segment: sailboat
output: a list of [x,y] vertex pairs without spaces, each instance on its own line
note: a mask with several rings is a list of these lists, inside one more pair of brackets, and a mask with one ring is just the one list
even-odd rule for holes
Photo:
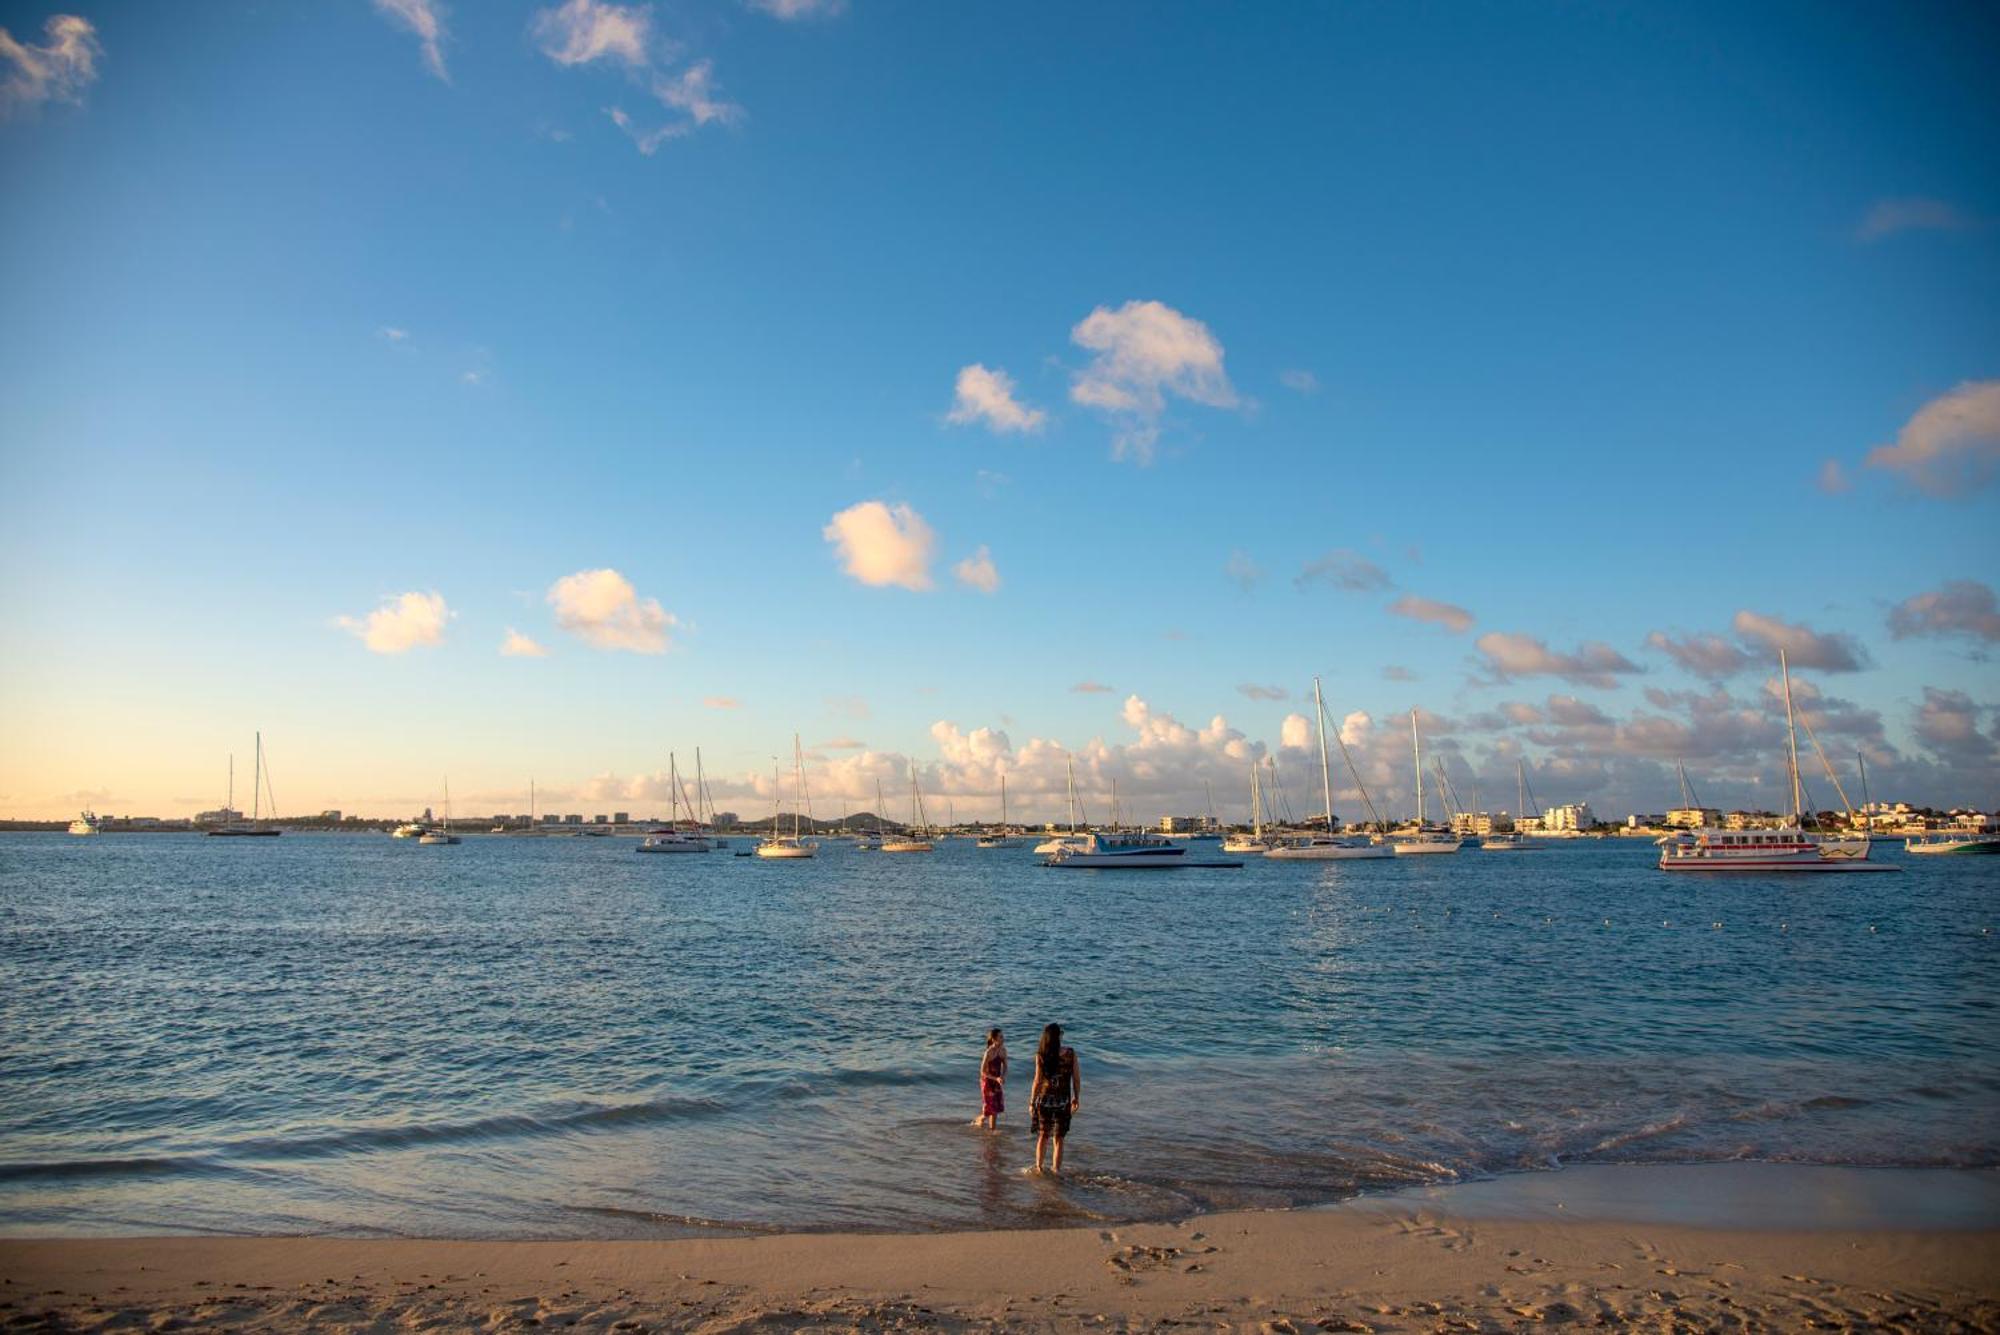
[[1706,827],[1686,831],[1661,841],[1660,870],[1679,872],[1892,872],[1902,870],[1892,863],[1869,861],[1866,837],[1856,841],[1829,837],[1804,830],[1804,795],[1798,760],[1795,717],[1786,652],[1780,649],[1780,662],[1787,716],[1788,766],[1792,789],[1792,810],[1788,825],[1777,829],[1731,830]]
[[1517,756],[1517,790],[1516,827],[1512,832],[1489,834],[1482,839],[1479,847],[1484,851],[1541,851],[1541,846],[1530,840],[1519,828],[1519,819],[1527,812],[1527,804],[1524,760]]
[[780,795],[777,767],[774,762],[774,812],[770,835],[758,844],[755,850],[757,857],[771,859],[797,859],[814,857],[817,851],[816,845],[804,840],[801,833],[802,810],[805,802],[802,749],[796,733],[794,740],[795,764],[795,791],[793,829],[790,836],[779,835],[780,813],[779,807]]
[[926,835],[928,831],[927,817],[923,807],[916,767],[913,761],[910,766],[911,802],[911,820],[901,835],[885,839],[878,850],[884,853],[928,853],[934,851],[934,844]]
[[[1393,850],[1364,838],[1337,835],[1331,792],[1325,716],[1319,677],[1314,678],[1314,692],[1323,785],[1325,832],[1268,849],[1264,856],[1274,860],[1334,860],[1375,859],[1393,856]],[[1341,749],[1352,771],[1352,761],[1342,738]],[[1364,787],[1363,796],[1373,814],[1372,800],[1367,800]],[[1358,772],[1353,775],[1359,786]]]
[[1270,851],[1271,845],[1263,838],[1264,806],[1260,777],[1260,762],[1253,759],[1250,763],[1250,819],[1251,829],[1248,834],[1232,833],[1223,842],[1222,851],[1226,853],[1248,853],[1263,854]]
[[667,828],[651,830],[637,847],[636,851],[651,854],[680,853],[706,853],[712,850],[710,841],[699,833],[699,822],[693,809],[693,803],[689,803],[690,824],[696,828],[683,828],[679,816],[682,794],[675,755],[670,751],[670,817]]
[[1424,801],[1424,777],[1417,711],[1412,709],[1411,716],[1417,810],[1415,824],[1395,833],[1392,842],[1394,852],[1399,856],[1427,854],[1452,854],[1460,851],[1461,837],[1451,830],[1428,825],[1425,820]]
[[1003,771],[1000,776],[1000,793],[1001,817],[999,827],[988,831],[976,840],[976,847],[986,849],[1012,847],[1018,842],[1014,836],[1008,821],[1006,785],[1005,775]]
[[875,825],[872,831],[863,831],[856,835],[854,842],[857,851],[881,851],[886,836],[882,826],[882,812],[885,806],[879,777],[875,779],[876,797],[874,812]]
[[[249,821],[236,819],[205,832],[211,837],[276,837],[282,832],[277,828],[264,823],[261,817],[261,800],[269,790],[269,781],[262,763],[261,731],[255,734],[255,768],[253,772],[253,812]],[[229,801],[225,809],[233,811],[233,760],[232,756]],[[274,796],[271,804],[275,812]]]
[[1060,852],[1065,848],[1081,846],[1088,839],[1088,831],[1078,830],[1078,801],[1075,782],[1073,757],[1066,757],[1068,833],[1044,841],[1032,850],[1038,855],[1053,855]]
[[460,837],[451,831],[450,805],[448,779],[443,784],[444,792],[443,804],[444,816],[441,824],[425,831],[419,836],[417,842],[422,845],[456,845],[461,843]]

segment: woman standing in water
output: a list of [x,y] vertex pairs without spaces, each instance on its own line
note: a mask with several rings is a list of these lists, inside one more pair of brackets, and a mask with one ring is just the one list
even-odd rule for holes
[[1061,1174],[1064,1143],[1073,1115],[1080,1107],[1081,1082],[1079,1061],[1073,1049],[1063,1046],[1061,1025],[1050,1023],[1043,1031],[1035,1058],[1034,1079],[1030,1092],[1031,1120],[1036,1136],[1034,1171],[1041,1172],[1045,1151],[1053,1141],[1050,1172]]

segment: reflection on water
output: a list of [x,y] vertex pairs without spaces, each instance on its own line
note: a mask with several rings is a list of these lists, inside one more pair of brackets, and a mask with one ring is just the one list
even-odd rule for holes
[[[1941,1165],[2000,1164],[1991,1110],[2000,1091],[1992,866],[1950,859],[1893,877],[1702,881],[1658,875],[1642,843],[1575,844],[1535,854],[1118,875],[1044,871],[1026,852],[947,844],[931,858],[877,858],[834,846],[813,862],[635,857],[627,840],[473,840],[452,849],[346,835],[224,842],[174,836],[0,837],[0,1228],[13,1232],[195,1230],[650,1235],[717,1228],[1014,1226],[1156,1217],[1221,1206],[1290,1204],[1564,1162],[1734,1159]],[[1085,1096],[1062,1183],[1027,1176],[1026,1089],[1036,1031],[1062,1021],[1084,1060]],[[1016,1058],[1002,1133],[971,1129],[982,1035],[998,1023]]]

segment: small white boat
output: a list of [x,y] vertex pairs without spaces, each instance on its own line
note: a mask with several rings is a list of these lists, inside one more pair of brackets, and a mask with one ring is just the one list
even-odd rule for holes
[[1250,764],[1251,799],[1250,807],[1251,829],[1248,833],[1233,832],[1224,839],[1221,850],[1226,853],[1247,854],[1266,854],[1273,846],[1263,836],[1264,813],[1258,761],[1252,760]]
[[462,842],[459,836],[451,832],[451,822],[448,779],[444,781],[443,820],[438,826],[426,829],[418,836],[417,842],[421,845],[457,845]]
[[1089,831],[1078,827],[1079,804],[1075,783],[1073,757],[1066,758],[1066,801],[1068,830],[1036,845],[1032,851],[1039,856],[1052,857],[1066,851],[1083,847],[1090,838]]
[[804,839],[801,834],[802,811],[805,801],[802,749],[795,733],[795,793],[793,831],[789,837],[778,834],[780,816],[778,774],[774,763],[774,811],[771,833],[755,847],[755,855],[762,859],[807,859],[816,856],[817,845]]
[[428,827],[420,822],[413,821],[401,824],[393,828],[391,832],[391,838],[402,839],[414,839],[419,838],[427,832]]
[[1906,841],[1906,851],[1912,854],[1932,856],[2000,855],[2000,835],[1980,834],[1942,834],[1919,840]]
[[[1483,851],[1541,851],[1541,846],[1517,831],[1512,832],[1488,834],[1481,839],[1478,846]],[[1524,760],[1517,758],[1517,797],[1516,820],[1527,811],[1527,801]]]
[[1086,834],[1079,842],[1068,844],[1048,858],[1045,865],[1077,869],[1122,869],[1171,868],[1185,865],[1185,847],[1158,836],[1139,832],[1112,832]]
[[[261,801],[269,792],[268,777],[262,766],[261,731],[255,733],[255,767],[253,773],[253,813],[248,821],[238,820],[207,830],[206,835],[213,837],[277,837],[282,831],[261,819]],[[230,797],[224,809],[233,811],[233,754],[230,763]],[[275,797],[271,793],[271,804],[276,810]]]
[[101,822],[94,812],[86,810],[81,812],[78,818],[69,823],[67,832],[74,836],[91,836],[101,833]]
[[1317,835],[1273,847],[1263,856],[1272,860],[1339,860],[1391,858],[1395,851],[1388,846],[1374,843],[1364,837]]
[[1014,847],[1020,842],[1008,822],[1005,772],[1000,777],[1001,820],[997,829],[984,832],[975,840],[975,847],[982,849],[994,849]]
[[1417,711],[1412,709],[1411,716],[1417,812],[1415,823],[1390,835],[1390,843],[1396,856],[1451,854],[1459,852],[1463,843],[1462,836],[1451,830],[1426,823],[1424,804],[1424,779]]

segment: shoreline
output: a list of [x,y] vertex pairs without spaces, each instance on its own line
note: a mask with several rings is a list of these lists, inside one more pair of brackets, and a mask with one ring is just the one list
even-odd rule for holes
[[[1171,1322],[1237,1329],[1426,1330],[1571,1322],[1704,1327],[1824,1324],[1922,1330],[2000,1330],[2000,1172],[1729,1165],[1593,1166],[1368,1197],[1313,1209],[1222,1213],[1163,1223],[961,1233],[816,1233],[626,1241],[390,1239],[195,1236],[0,1240],[0,1322],[80,1329],[184,1323],[181,1328],[383,1330],[429,1324],[490,1331],[567,1325],[585,1329],[1129,1329]],[[1743,1202],[1764,1202],[1766,1219],[1734,1219]]]

